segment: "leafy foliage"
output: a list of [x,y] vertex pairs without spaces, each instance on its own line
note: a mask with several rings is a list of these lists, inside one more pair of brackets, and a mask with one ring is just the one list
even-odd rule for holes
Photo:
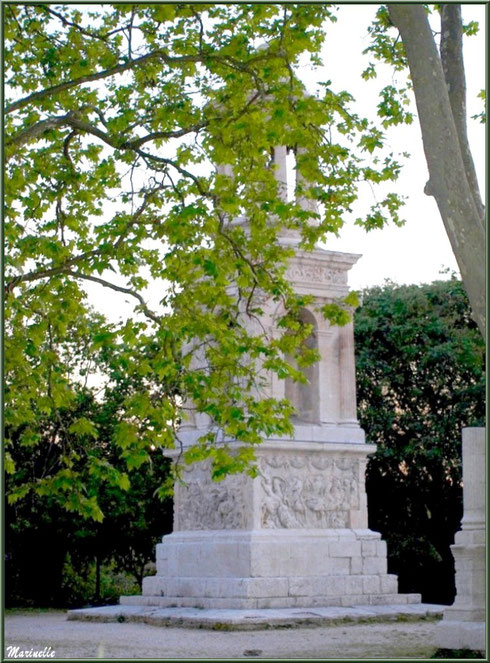
[[[228,5],[150,4],[108,4],[93,6],[9,4],[5,6],[6,100],[5,120],[6,194],[6,379],[7,469],[16,475],[9,498],[12,505],[30,495],[48,496],[73,513],[101,521],[103,513],[94,484],[127,488],[127,472],[149,464],[152,445],[165,449],[178,445],[177,428],[188,407],[211,416],[213,427],[184,458],[188,462],[210,457],[216,480],[228,473],[253,469],[253,447],[267,434],[291,432],[290,405],[263,396],[260,366],[284,378],[298,374],[283,358],[283,341],[252,325],[261,312],[258,294],[283,304],[284,315],[280,327],[292,358],[300,357],[307,332],[298,321],[299,301],[283,274],[291,250],[277,241],[284,229],[298,229],[305,249],[327,233],[336,233],[357,195],[357,183],[395,180],[400,168],[392,156],[381,159],[384,136],[365,119],[351,112],[351,95],[324,85],[321,95],[306,95],[298,73],[305,56],[318,63],[326,22],[335,19],[327,5],[237,4]],[[78,409],[79,383],[83,382],[103,403],[114,382],[127,384],[119,407],[114,412],[113,443],[121,450],[125,470],[93,451],[104,434],[102,421],[70,415]],[[271,163],[271,148],[280,144],[296,151],[299,198],[320,201],[318,215],[284,196]],[[86,283],[135,302],[134,312],[114,323],[90,309]],[[56,461],[33,479],[16,461],[18,446],[47,459],[56,448]],[[392,195],[374,206],[365,227],[380,227],[390,217],[398,224],[399,200]],[[231,438],[245,444],[237,455],[226,446]],[[355,152],[366,149],[369,163]],[[343,319],[340,309],[327,314]]]
[[449,548],[462,518],[461,469],[461,429],[465,426],[483,425],[485,408],[484,344],[471,317],[468,301],[461,282],[454,278],[422,286],[396,286],[390,283],[364,292],[362,307],[356,311],[355,327],[358,397],[361,425],[367,430],[369,441],[377,444],[377,451],[368,464],[367,483],[370,528],[381,532],[388,543],[390,571],[399,574],[400,591],[422,592],[423,601],[450,604],[454,597],[454,567]]
[[[131,471],[131,490],[122,450],[113,442],[114,412],[124,399],[123,390],[117,388],[106,392],[106,402],[98,402],[87,392],[80,388],[75,408],[61,408],[45,419],[41,428],[42,439],[32,447],[14,443],[11,451],[18,471],[7,476],[7,490],[10,495],[16,495],[31,483],[39,488],[28,493],[24,499],[10,500],[6,510],[7,529],[6,534],[7,585],[6,600],[9,605],[78,605],[119,598],[118,594],[132,590],[120,585],[131,577],[133,586],[141,588],[144,566],[154,559],[154,547],[162,535],[171,530],[172,510],[171,500],[159,501],[155,494],[169,475],[169,462],[157,448],[150,450],[150,463]],[[75,490],[63,482],[71,477],[64,473],[66,448],[74,444],[73,437],[79,436],[78,423],[88,421],[100,431],[95,441],[90,434],[77,440],[78,460],[74,460],[74,451],[70,456],[74,465],[71,469],[86,492],[88,501],[96,497],[96,506],[105,516],[101,522],[97,517],[83,517],[62,503],[63,494],[70,500]],[[52,429],[57,429],[56,442],[52,440]],[[111,586],[119,574],[120,580],[116,587]],[[59,420],[65,421],[64,428],[59,427]],[[12,439],[16,439],[17,433],[11,432]],[[33,550],[37,564],[33,564]]]

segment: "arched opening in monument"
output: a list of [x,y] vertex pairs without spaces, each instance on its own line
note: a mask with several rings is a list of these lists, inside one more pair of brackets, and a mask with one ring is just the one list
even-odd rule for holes
[[[299,423],[320,423],[319,382],[319,362],[316,362],[312,365],[301,368],[306,380],[305,384],[288,378],[285,385],[285,396],[289,399],[297,413],[293,417],[293,421]],[[302,309],[300,313],[300,321],[313,327],[305,342],[306,347],[310,349],[318,350],[318,332],[316,320],[312,313],[306,309]],[[293,365],[298,366],[292,357],[288,357],[288,361]]]

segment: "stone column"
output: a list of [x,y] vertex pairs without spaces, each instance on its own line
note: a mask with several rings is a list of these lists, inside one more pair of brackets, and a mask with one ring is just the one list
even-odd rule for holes
[[338,337],[334,329],[329,328],[325,328],[319,332],[319,350],[321,357],[319,364],[320,380],[321,387],[319,391],[320,411],[320,422],[325,425],[335,426],[339,418],[339,394],[338,385],[340,380],[339,373],[339,360]]
[[349,426],[353,425],[357,426],[356,394],[354,340],[353,321],[339,329],[340,345],[340,374],[341,378],[340,383],[340,425],[344,425]]
[[222,165],[217,165],[216,169],[218,174],[223,175],[230,177],[233,177],[233,168],[231,164],[220,164]]
[[275,176],[279,186],[278,185],[279,196],[283,201],[287,202],[287,164],[286,160],[287,154],[287,147],[283,146],[278,146],[273,148],[274,152],[274,158]]
[[483,651],[485,647],[485,605],[486,591],[485,538],[485,428],[464,428],[462,436],[463,442],[463,495],[464,513],[461,530],[455,534],[455,543],[451,548],[455,559],[457,595],[454,604],[445,610],[444,617],[438,627],[437,636],[437,643],[440,648],[451,649],[470,649]]

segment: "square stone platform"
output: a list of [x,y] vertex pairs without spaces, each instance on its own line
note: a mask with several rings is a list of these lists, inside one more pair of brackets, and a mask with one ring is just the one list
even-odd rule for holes
[[122,605],[68,611],[67,620],[107,622],[138,622],[158,626],[237,631],[242,630],[255,630],[337,625],[341,624],[398,621],[436,620],[441,618],[445,606],[419,603],[415,604],[403,604],[363,606],[333,607],[234,610],[230,609],[164,608],[149,606]]

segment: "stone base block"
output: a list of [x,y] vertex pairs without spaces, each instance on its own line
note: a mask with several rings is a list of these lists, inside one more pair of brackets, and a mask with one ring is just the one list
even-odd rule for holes
[[486,648],[485,639],[485,622],[454,621],[445,618],[437,625],[435,645],[442,649],[468,649],[483,652],[484,655]]
[[421,594],[400,594],[339,596],[286,597],[266,598],[208,598],[173,596],[120,596],[120,606],[143,606],[159,608],[189,608],[221,610],[227,609],[236,610],[298,608],[327,607],[378,606],[395,606],[421,604]]
[[444,618],[450,621],[463,622],[484,622],[486,618],[486,610],[484,604],[476,605],[470,605],[472,604],[457,600],[452,606],[446,609]]
[[270,578],[298,576],[303,577],[350,575],[386,575],[386,543],[380,540],[380,534],[366,529],[344,529],[310,530],[217,530],[176,532],[163,538],[163,543],[158,545],[156,554],[157,576],[144,581],[153,586],[156,577],[171,578]]
[[420,594],[398,595],[397,577],[386,573],[386,544],[380,538],[380,534],[369,530],[332,529],[328,530],[305,530],[195,531],[177,532],[165,537],[157,549],[157,575],[143,579],[143,597],[121,597],[122,605],[143,605],[163,607],[196,607],[210,609],[292,608],[314,606],[388,605],[421,602]]

